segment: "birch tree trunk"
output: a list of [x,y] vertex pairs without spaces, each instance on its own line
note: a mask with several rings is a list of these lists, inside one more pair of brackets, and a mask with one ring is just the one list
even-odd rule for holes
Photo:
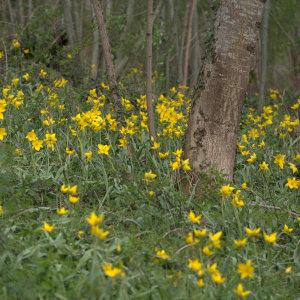
[[260,74],[260,93],[259,106],[258,104],[259,111],[261,111],[264,104],[265,97],[266,91],[267,68],[268,56],[268,38],[269,20],[270,8],[271,4],[271,0],[267,0],[263,11],[262,31],[261,36],[261,45]]
[[146,70],[146,96],[147,104],[148,120],[148,124],[150,135],[154,140],[156,137],[154,115],[153,103],[152,80],[152,44],[153,22],[153,0],[148,0],[148,4],[147,27],[147,31],[146,33],[147,37]]
[[217,12],[214,30],[214,38],[212,42],[212,59],[204,65],[202,82],[198,83],[199,89],[195,91],[186,139],[186,154],[195,172],[212,167],[216,168],[232,180],[233,175],[236,147],[236,141],[244,95],[249,79],[249,73],[255,63],[255,53],[264,4],[262,0],[221,0]]

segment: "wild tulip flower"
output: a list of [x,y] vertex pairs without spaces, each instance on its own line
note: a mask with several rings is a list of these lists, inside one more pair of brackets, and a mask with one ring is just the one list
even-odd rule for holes
[[234,290],[235,294],[241,298],[245,298],[249,296],[251,292],[249,290],[245,290],[242,284],[243,283],[239,283],[235,289]]
[[111,147],[112,146],[108,145],[98,144],[98,154],[103,155],[109,156],[109,151]]
[[247,278],[248,277],[252,278],[253,277],[254,269],[252,265],[251,260],[247,260],[246,263],[239,263],[238,266],[237,271],[240,275],[241,279]]
[[98,225],[100,223],[104,220],[104,215],[99,215],[99,216],[94,213],[96,212],[92,212],[86,220],[89,224],[89,225],[94,226]]
[[201,220],[202,216],[201,214],[197,216],[193,211],[190,211],[188,215],[188,219],[190,222],[199,224]]
[[285,224],[283,230],[284,232],[288,234],[292,232],[293,232],[294,229],[293,228],[289,228],[288,225]]
[[170,258],[170,256],[165,250],[161,249],[162,250],[157,249],[156,252],[156,256],[161,259],[164,260],[169,260]]
[[274,244],[276,243],[277,238],[277,234],[275,231],[274,233],[268,234],[265,232],[263,233],[264,239],[267,243]]
[[55,226],[55,225],[48,224],[47,222],[44,222],[42,229],[44,231],[50,233],[54,230]]
[[189,269],[190,269],[195,272],[197,272],[201,270],[202,268],[202,263],[197,259],[189,259],[188,261],[188,265]]
[[249,229],[251,228],[245,227],[245,232],[247,236],[259,236],[260,234],[261,229],[259,228]]
[[69,211],[63,207],[57,209],[57,214],[62,216],[68,214]]
[[102,269],[104,273],[107,277],[115,278],[116,277],[122,277],[126,275],[122,269],[123,268],[115,267],[109,263],[103,263],[102,265]]
[[241,248],[246,246],[247,242],[247,238],[243,238],[245,239],[235,240],[234,241],[235,246]]
[[4,128],[0,128],[0,141],[4,140],[4,139],[7,135],[6,129]]

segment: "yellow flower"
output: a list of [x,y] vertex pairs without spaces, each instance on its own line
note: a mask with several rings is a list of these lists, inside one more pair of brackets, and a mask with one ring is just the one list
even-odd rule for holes
[[178,158],[180,158],[182,156],[183,152],[183,150],[182,149],[178,149],[174,152],[172,153]]
[[275,232],[268,235],[266,232],[263,233],[264,239],[267,243],[274,244],[276,243],[277,237],[277,233]]
[[86,220],[91,226],[95,226],[102,222],[104,219],[104,215],[102,214],[98,216],[94,213],[96,212],[92,212]]
[[221,247],[220,239],[223,233],[224,232],[220,231],[214,234],[211,234],[210,233],[209,238],[213,246],[214,247],[220,249],[218,248],[222,248]]
[[249,290],[245,290],[242,284],[240,282],[234,290],[235,293],[241,298],[245,298],[249,296],[250,295],[250,291]]
[[13,48],[16,49],[20,48],[20,46],[21,46],[19,41],[17,39],[13,39],[11,42]]
[[12,85],[17,86],[20,80],[19,78],[16,78],[12,79]]
[[71,156],[75,154],[75,150],[71,148],[68,147],[67,146],[65,150],[67,155],[70,156]]
[[108,85],[107,85],[103,82],[101,82],[100,85],[101,88],[105,90],[109,90],[110,89]]
[[289,178],[288,177],[287,182],[285,186],[289,187],[291,189],[299,189],[300,185],[300,180],[299,180],[294,177],[293,178]]
[[155,192],[153,191],[149,191],[148,193],[149,197],[153,198],[155,196]]
[[240,208],[244,207],[245,204],[243,200],[239,194],[235,194],[232,199],[232,204],[238,208]]
[[186,243],[192,245],[192,244],[196,244],[198,242],[197,238],[196,240],[193,234],[193,232],[189,232],[186,236],[185,241],[186,239]]
[[70,188],[71,187],[64,184],[60,187],[60,191],[63,193],[68,193]]
[[247,238],[243,238],[245,239],[235,240],[234,239],[234,243],[236,247],[240,247],[241,248],[246,246],[247,242]]
[[80,199],[79,196],[73,195],[69,195],[69,199],[68,197],[69,201],[73,204],[76,204],[79,200]]
[[0,60],[4,58],[4,52],[2,51],[0,51]]
[[154,141],[152,147],[151,148],[152,150],[156,150],[160,148],[160,143]]
[[205,229],[201,229],[203,230],[199,229],[194,229],[194,233],[196,237],[205,237],[207,233],[207,230]]
[[292,271],[292,266],[289,266],[285,269],[285,273],[288,274],[292,272],[293,270]]
[[61,216],[68,214],[69,211],[63,207],[57,209],[57,214],[59,215],[63,215]]
[[250,153],[251,152],[244,150],[246,151],[241,151],[241,155],[244,156],[248,156]]
[[26,138],[27,140],[31,142],[38,139],[34,130],[31,130],[31,131],[27,133]]
[[37,139],[37,140],[32,141],[32,149],[37,150],[35,151],[40,151],[43,147],[43,140],[41,140]]
[[289,166],[292,171],[293,175],[294,174],[298,172],[298,169],[296,165],[292,163],[289,163]]
[[39,72],[39,76],[42,78],[45,78],[47,76],[47,72],[43,69],[42,68]]
[[77,232],[77,236],[79,239],[84,235],[84,231],[82,230],[80,230]]
[[198,287],[203,287],[204,285],[204,280],[201,278],[197,280],[197,283]]
[[4,213],[4,210],[2,205],[0,205],[0,215],[1,217]]
[[52,149],[53,151],[54,149],[54,145],[55,147],[57,140],[56,135],[57,134],[53,133],[52,134],[47,132],[45,135],[45,140],[44,140],[48,148]]
[[91,229],[91,234],[97,237],[101,240],[105,240],[109,234],[109,231],[106,231],[101,228],[100,228],[97,226],[92,226]]
[[19,157],[23,155],[23,150],[20,148],[16,148],[14,154],[16,155],[14,156],[19,156]]
[[157,176],[157,175],[150,170],[149,172],[145,172],[144,174],[144,178],[146,182],[150,182],[154,180]]
[[126,274],[124,272],[121,268],[115,267],[113,267],[113,265],[109,263],[103,263],[102,265],[102,269],[104,273],[107,277],[115,278],[116,277],[122,277]]
[[284,168],[285,160],[285,155],[281,154],[276,154],[278,155],[274,156],[274,163],[279,166],[280,169],[283,169]]
[[0,141],[4,140],[4,139],[7,135],[6,129],[4,128],[0,128]]
[[253,153],[247,160],[248,163],[251,164],[255,162],[257,158],[257,157],[256,153]]
[[78,186],[76,185],[72,186],[69,186],[69,188],[68,192],[73,195],[76,195],[78,192]]
[[54,79],[54,83],[53,81],[55,87],[58,88],[63,88],[68,82],[68,80],[67,80],[62,77],[62,78],[55,80]]
[[283,230],[284,232],[288,234],[292,232],[293,230],[293,228],[289,228],[288,225],[285,224]]
[[259,165],[259,169],[264,172],[264,171],[268,171],[269,169],[269,165],[264,161],[260,164]]
[[169,156],[169,152],[159,152],[158,154],[161,159],[164,159],[168,157]]
[[173,170],[178,170],[180,168],[181,164],[180,159],[176,159],[176,160],[172,162],[171,160],[170,165],[172,169]]
[[251,228],[245,227],[245,232],[247,236],[259,236],[261,229],[259,228],[249,229]]
[[162,250],[156,249],[156,256],[161,259],[165,260],[169,260],[170,259],[170,255],[168,254],[167,253],[165,250],[161,249]]
[[206,247],[205,245],[202,249],[202,252],[207,256],[212,256],[214,253],[210,248],[208,244]]
[[231,195],[234,189],[235,188],[229,185],[225,185],[220,188],[220,192],[223,196],[227,196],[226,197]]
[[42,229],[43,231],[48,232],[49,232],[49,233],[53,231],[55,227],[55,225],[51,225],[46,222],[44,222]]
[[238,266],[237,271],[240,275],[241,279],[247,278],[248,277],[252,278],[253,277],[254,269],[252,265],[251,260],[247,260],[246,263],[239,263]]
[[189,162],[189,159],[186,159],[181,161],[182,167],[183,170],[186,171],[190,171],[191,169]]
[[190,211],[188,215],[188,219],[190,222],[199,224],[201,220],[202,216],[201,214],[197,216],[196,215],[193,211]]
[[88,151],[84,153],[85,157],[87,161],[91,161],[93,155],[92,151]]
[[30,52],[31,51],[27,48],[23,50],[24,55],[25,54],[29,54]]
[[109,156],[109,151],[111,147],[110,145],[98,144],[98,154],[102,155],[106,155]]
[[295,155],[294,160],[298,162],[300,162],[300,153],[299,153]]
[[226,280],[224,276],[223,278],[222,275],[219,271],[217,271],[211,274],[211,276],[212,280],[216,283],[219,284],[223,284],[225,281]]
[[193,259],[189,259],[188,264],[189,269],[191,269],[193,271],[197,272],[201,270],[202,268],[202,263],[197,259],[191,260]]
[[241,184],[241,188],[245,190],[248,188],[247,183],[245,182]]
[[25,73],[22,77],[25,81],[29,81],[30,77],[31,76],[27,73]]

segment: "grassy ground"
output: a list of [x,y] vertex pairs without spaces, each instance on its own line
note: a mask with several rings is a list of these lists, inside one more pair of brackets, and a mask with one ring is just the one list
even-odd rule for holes
[[[276,91],[271,91],[262,115],[247,107],[243,114],[234,183],[229,185],[215,171],[192,179],[189,169],[189,162],[182,158],[181,151],[190,103],[175,87],[156,100],[156,110],[159,123],[159,136],[157,144],[150,142],[146,130],[145,97],[137,96],[122,100],[126,116],[126,125],[117,124],[109,100],[109,90],[103,83],[97,90],[75,91],[68,82],[44,73],[36,65],[10,72],[2,81],[0,108],[4,118],[0,122],[0,206],[0,299],[224,299],[246,298],[253,299],[296,299],[300,296],[299,195],[299,136],[296,131],[299,124],[299,112],[300,100],[283,97]],[[257,229],[257,236],[245,233],[246,228]]]

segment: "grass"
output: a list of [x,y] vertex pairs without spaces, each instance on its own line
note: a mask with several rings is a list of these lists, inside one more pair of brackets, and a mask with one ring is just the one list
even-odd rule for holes
[[[191,172],[182,170],[183,158],[172,153],[182,148],[190,104],[176,89],[156,101],[156,107],[164,106],[157,114],[160,147],[155,150],[143,125],[144,100],[141,96],[124,103],[127,121],[125,128],[127,147],[120,146],[120,134],[106,114],[114,115],[109,102],[109,91],[98,86],[97,94],[92,90],[77,91],[68,83],[55,86],[51,73],[41,79],[38,66],[30,66],[29,81],[21,77],[27,71],[13,70],[2,82],[2,97],[7,105],[0,126],[7,134],[0,143],[0,204],[3,210],[0,217],[0,299],[234,299],[238,297],[234,291],[240,282],[246,290],[250,290],[249,299],[295,299],[299,297],[300,256],[299,235],[299,172],[293,172],[290,163],[299,168],[299,138],[297,134],[299,106],[299,100],[286,98],[271,91],[269,102],[261,115],[249,108],[244,109],[235,168],[234,191],[228,196],[222,195],[220,188],[227,184],[219,173],[212,171],[192,178]],[[107,238],[101,239],[91,234],[91,228],[86,219],[92,212],[106,216],[100,227],[109,233]],[[62,184],[77,185],[79,202],[72,204],[60,189]],[[237,248],[233,240],[246,238],[245,227],[262,228],[258,237],[248,237],[245,247]],[[237,269],[239,264],[251,260],[254,271],[252,278],[241,279]],[[202,228],[211,233],[221,232],[220,247],[212,245],[212,236],[196,237],[193,230]],[[26,137],[31,130],[35,131],[38,140],[43,141],[43,148],[36,152]],[[200,276],[188,267],[190,259],[200,259],[204,273]],[[212,278],[216,272],[209,271],[213,263],[217,263],[219,273],[226,279],[220,285]],[[110,263],[120,272],[111,277],[102,270],[105,263]],[[267,243],[262,233],[277,233],[276,243]],[[98,144],[110,145],[109,155],[98,154]],[[188,216],[190,211],[202,216],[199,222],[193,223]],[[278,154],[285,155],[283,168],[273,158]],[[56,134],[57,142],[47,142],[46,132]],[[156,176],[154,180],[146,181],[143,175],[151,170]],[[178,160],[181,165],[180,170],[172,170],[169,163]],[[42,229],[44,222],[56,226],[50,233]],[[70,212],[63,216],[56,213],[58,207],[64,207]],[[209,256],[203,253],[203,248],[208,245],[213,254]],[[268,165],[268,170],[262,171],[259,166],[264,160]],[[158,250],[164,250],[170,257],[165,260]],[[246,161],[256,152],[256,159],[252,164]],[[72,156],[66,153],[66,147],[76,151]],[[160,158],[159,152],[170,152],[166,158]],[[197,281],[203,277],[204,286],[199,288]],[[236,196],[240,202],[234,206],[231,199]],[[283,230],[285,224],[294,231],[288,233]],[[90,161],[85,154],[89,151],[94,153]],[[20,81],[14,85],[11,80],[16,78]],[[294,182],[294,186],[287,185],[289,179]],[[24,96],[17,96],[18,91],[23,91]],[[240,188],[245,181],[247,188]]]

